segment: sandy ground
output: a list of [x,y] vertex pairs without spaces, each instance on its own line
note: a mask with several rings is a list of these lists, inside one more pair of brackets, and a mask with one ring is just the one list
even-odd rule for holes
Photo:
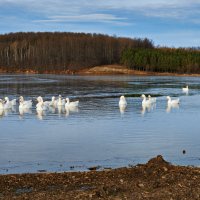
[[97,66],[92,68],[81,70],[77,72],[76,73],[84,75],[131,75],[148,76],[200,76],[200,74],[186,74],[170,73],[166,73],[150,72],[134,70],[123,67],[125,66],[115,65],[106,65],[104,66]]
[[70,199],[68,200],[78,199],[89,200],[87,199],[126,200],[124,199],[142,200],[146,199],[157,200],[163,199],[164,200],[200,200],[200,168],[192,167],[174,166],[164,160],[161,155],[150,160],[147,164],[139,165],[127,168],[112,169],[100,171],[78,172],[54,173],[45,173],[14,175],[0,175],[0,199],[6,200],[15,199],[26,199],[35,200],[40,199],[51,200],[53,199],[58,200]]
[[78,73],[81,74],[86,74],[90,75],[91,73],[91,75],[95,74],[96,75],[113,74],[115,75],[116,74],[145,74],[144,72],[134,71],[136,70],[131,70],[122,66],[118,65],[107,65],[103,66],[98,66],[87,69],[80,70]]

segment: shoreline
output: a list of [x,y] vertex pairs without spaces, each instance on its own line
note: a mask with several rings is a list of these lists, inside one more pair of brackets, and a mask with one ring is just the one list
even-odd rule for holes
[[134,70],[123,67],[125,66],[117,65],[102,65],[104,66],[99,66],[88,68],[77,70],[72,70],[54,71],[45,71],[41,73],[42,72],[31,70],[25,70],[27,71],[18,70],[14,72],[12,72],[5,70],[0,67],[0,74],[7,74],[5,73],[14,74],[46,74],[65,75],[79,75],[88,76],[86,75],[92,76],[115,75],[124,75],[143,76],[172,76],[195,77],[199,77],[200,75],[200,74],[183,74],[164,72],[150,72]]
[[160,155],[151,159],[145,164],[139,164],[135,166],[115,169],[109,169],[100,171],[92,170],[88,172],[74,172],[52,173],[18,174],[4,175],[0,175],[0,198],[5,200],[10,199],[46,199],[50,200],[55,199],[111,199],[115,200],[126,199],[161,199],[165,200],[172,199],[190,199],[188,200],[200,199],[200,168],[187,166],[176,166],[171,164],[164,160]]

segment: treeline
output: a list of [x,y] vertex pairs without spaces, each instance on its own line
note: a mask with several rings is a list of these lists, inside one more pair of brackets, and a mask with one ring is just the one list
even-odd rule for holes
[[33,70],[40,72],[53,71],[74,70],[94,66],[120,63],[122,53],[127,49],[137,49],[139,48],[150,49],[154,48],[152,41],[145,39],[135,39],[112,37],[106,35],[98,34],[72,33],[62,33],[58,32],[52,33],[47,32],[43,33],[13,33],[0,35],[0,68],[9,72]]
[[144,71],[159,72],[184,73],[200,73],[200,49],[198,48],[179,49],[173,48],[155,48],[151,40],[147,39],[136,39],[113,37],[107,35],[97,34],[74,33],[58,32],[52,33],[48,32],[40,33],[41,32],[35,33],[30,32],[28,33],[13,33],[0,35],[0,70],[4,70],[8,72],[25,71],[33,70],[41,73],[46,72],[60,72],[68,70],[75,70],[97,66],[115,64],[121,64],[133,69]]
[[127,48],[129,49],[124,50],[121,57],[121,64],[125,65],[128,67],[132,69],[144,71],[159,72],[183,73],[200,73],[200,50],[190,49],[185,49],[177,48],[179,49],[171,48],[161,48],[147,49],[141,48],[137,49],[131,48]]

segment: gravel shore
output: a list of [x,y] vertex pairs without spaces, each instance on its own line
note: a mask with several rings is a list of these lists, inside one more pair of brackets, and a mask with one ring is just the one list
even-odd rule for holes
[[55,173],[18,174],[14,175],[0,175],[0,199],[6,200],[15,199],[22,199],[35,200],[46,199],[50,200],[55,199],[55,200],[68,199],[70,200],[75,199],[106,199],[110,200],[131,199],[137,200],[138,199],[153,199],[157,200],[161,199],[166,200],[174,200],[178,199],[183,200],[185,199],[192,200],[200,199],[200,168],[194,167],[175,166],[165,161],[162,156],[158,156],[152,159],[146,164],[140,164],[136,166],[128,168],[110,169],[102,171],[77,172]]

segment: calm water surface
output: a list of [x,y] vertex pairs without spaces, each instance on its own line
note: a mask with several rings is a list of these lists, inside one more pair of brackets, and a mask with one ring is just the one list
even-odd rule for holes
[[[47,75],[5,75],[0,75],[0,98],[7,96],[11,99],[23,95],[25,99],[32,99],[34,103],[33,109],[23,113],[19,113],[18,105],[10,110],[4,112],[0,111],[0,174],[13,173],[36,172],[39,170],[56,171],[76,171],[87,170],[89,166],[114,167],[133,165],[145,162],[149,159],[159,154],[163,155],[165,159],[176,164],[200,166],[200,79],[192,77],[145,77],[123,76],[69,76]],[[37,114],[35,110],[36,97],[40,95],[46,100],[50,100],[52,96],[57,96],[60,94],[65,97],[80,101],[79,109],[65,111],[65,109],[58,110],[53,108],[44,113]],[[157,104],[149,108],[142,108],[140,94],[148,94],[157,97]],[[181,102],[179,108],[168,108],[166,105],[166,98],[167,94],[173,97],[179,97]],[[126,109],[120,112],[118,105],[119,96],[123,94],[126,95],[128,105]],[[190,88],[189,94],[182,93],[182,89],[187,83]],[[182,154],[183,149],[186,150],[186,154]]]

